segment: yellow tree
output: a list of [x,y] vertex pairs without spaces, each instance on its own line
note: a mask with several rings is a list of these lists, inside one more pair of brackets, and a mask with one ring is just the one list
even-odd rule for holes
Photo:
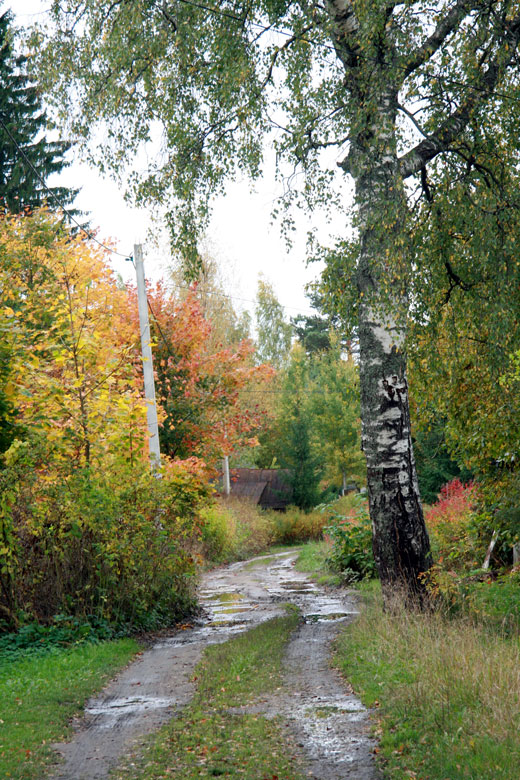
[[106,260],[105,251],[81,237],[72,237],[58,228],[54,219],[43,211],[29,217],[4,217],[0,223],[0,288],[3,321],[7,323],[12,355],[9,396],[26,428],[42,433],[60,459],[82,466],[125,451],[130,459],[141,448],[145,434],[143,408],[131,353],[136,335],[124,314],[128,301],[127,292],[117,282]]

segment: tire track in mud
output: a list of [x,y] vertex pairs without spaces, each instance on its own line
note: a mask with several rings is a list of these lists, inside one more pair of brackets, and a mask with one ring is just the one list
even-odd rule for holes
[[300,608],[304,621],[289,643],[284,666],[284,686],[278,693],[252,709],[269,717],[280,716],[297,741],[308,763],[310,775],[318,780],[378,780],[372,753],[375,744],[369,735],[368,713],[329,663],[330,645],[341,625],[357,614],[353,597],[346,592],[328,594],[293,569],[297,552],[263,556],[206,573],[201,583],[200,600],[206,614],[201,624],[162,639],[119,674],[99,695],[88,702],[83,717],[77,721],[72,741],[54,746],[63,757],[63,762],[52,775],[53,780],[100,780],[106,778],[122,757],[137,753],[144,737],[157,729],[190,701],[194,692],[193,671],[206,645],[225,641],[238,632],[242,632],[284,612],[284,603],[291,602]]

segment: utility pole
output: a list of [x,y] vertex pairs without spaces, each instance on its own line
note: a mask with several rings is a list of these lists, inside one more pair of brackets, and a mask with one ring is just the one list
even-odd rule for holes
[[229,458],[226,454],[223,459],[223,491],[225,496],[229,498],[230,492],[230,479],[229,462]]
[[156,472],[160,467],[160,449],[157,413],[151,344],[151,335],[150,331],[142,249],[142,245],[134,245],[134,257],[137,281],[138,302],[144,381],[144,386],[147,409],[147,419],[150,460],[152,472]]

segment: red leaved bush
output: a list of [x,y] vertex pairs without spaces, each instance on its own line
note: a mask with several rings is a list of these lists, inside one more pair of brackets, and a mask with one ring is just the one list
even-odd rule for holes
[[428,508],[425,513],[427,524],[431,528],[440,523],[458,522],[461,518],[466,516],[471,510],[472,505],[475,499],[475,486],[472,481],[464,485],[457,477],[441,488],[438,500],[435,504]]
[[438,502],[425,511],[425,515],[434,553],[440,568],[452,571],[478,566],[479,546],[475,526],[473,511],[473,507],[476,500],[476,485],[472,482],[464,484],[457,478],[442,487]]

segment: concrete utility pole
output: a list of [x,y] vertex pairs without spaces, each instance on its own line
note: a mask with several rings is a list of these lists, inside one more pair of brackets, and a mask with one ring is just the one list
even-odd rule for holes
[[229,496],[231,487],[230,484],[229,458],[227,455],[226,455],[223,459],[223,489],[224,495]]
[[152,473],[160,469],[160,448],[153,368],[150,331],[142,250],[142,245],[134,245],[134,257],[137,281],[138,302],[144,380],[145,395],[147,406],[147,418],[149,445],[150,458]]

